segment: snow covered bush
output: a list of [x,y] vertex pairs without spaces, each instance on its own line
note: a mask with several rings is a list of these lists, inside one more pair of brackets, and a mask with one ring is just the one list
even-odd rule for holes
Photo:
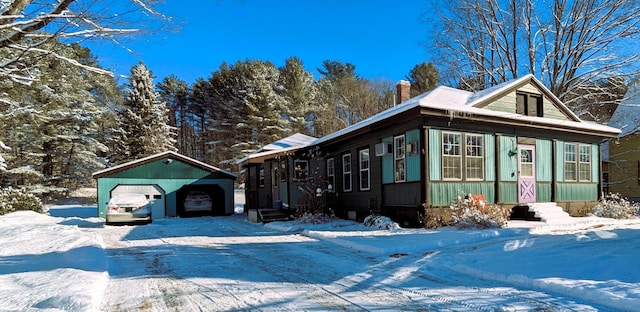
[[484,196],[471,194],[467,195],[461,194],[455,198],[454,198],[450,206],[452,213],[452,220],[451,224],[459,228],[499,228],[505,226],[508,219],[509,213],[509,209],[505,209],[493,204],[486,203]]
[[365,218],[363,222],[365,226],[380,228],[380,229],[393,230],[400,229],[400,226],[389,218],[384,216],[374,215],[370,215]]
[[619,194],[610,194],[601,198],[598,204],[594,207],[592,212],[595,216],[607,218],[622,219],[626,219],[637,218],[639,214],[639,207],[637,203],[631,202],[626,199]]
[[41,213],[42,211],[42,203],[39,198],[31,194],[27,193],[25,189],[15,189],[10,187],[5,189],[0,189],[0,215],[6,214],[14,211],[23,210],[32,210]]

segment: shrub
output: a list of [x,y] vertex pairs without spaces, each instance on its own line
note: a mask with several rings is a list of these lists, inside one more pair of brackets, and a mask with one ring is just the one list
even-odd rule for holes
[[0,215],[6,214],[14,211],[25,210],[30,210],[41,213],[42,211],[42,203],[39,198],[34,195],[29,193],[24,189],[15,189],[10,187],[5,189],[0,189]]
[[490,228],[499,228],[505,226],[509,215],[509,210],[505,209],[493,204],[487,204],[482,195],[468,195],[460,194],[458,197],[454,198],[450,206],[452,213],[452,224],[459,228],[479,228],[483,229]]
[[637,203],[631,202],[627,199],[616,193],[617,194],[611,194],[602,197],[597,205],[593,207],[592,211],[595,216],[607,218],[622,219],[629,219],[638,217],[639,207]]
[[369,215],[364,219],[363,224],[366,226],[389,230],[395,230],[400,229],[400,226],[389,218],[384,216],[374,215]]

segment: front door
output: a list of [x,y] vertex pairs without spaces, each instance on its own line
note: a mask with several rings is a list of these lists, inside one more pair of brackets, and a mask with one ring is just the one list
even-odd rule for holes
[[519,152],[518,171],[518,203],[532,203],[536,201],[536,189],[535,166],[535,146],[529,145],[518,145]]

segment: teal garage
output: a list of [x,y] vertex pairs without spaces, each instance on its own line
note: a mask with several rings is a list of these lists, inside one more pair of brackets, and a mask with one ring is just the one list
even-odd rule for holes
[[[169,217],[184,217],[210,215],[230,215],[234,213],[234,184],[236,176],[229,172],[188,157],[171,151],[167,151],[109,168],[93,173],[93,178],[97,180],[97,189],[98,217],[105,217],[107,203],[112,196],[119,194],[144,194],[152,204],[152,219],[158,219]],[[194,197],[199,204],[201,198],[208,198],[206,206],[199,207],[195,210],[191,209]]]

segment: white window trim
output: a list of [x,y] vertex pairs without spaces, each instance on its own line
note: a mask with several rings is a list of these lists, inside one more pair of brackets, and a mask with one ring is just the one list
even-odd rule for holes
[[[593,173],[592,172],[592,165],[591,161],[592,155],[591,145],[585,144],[577,144],[576,160],[577,164],[577,178],[578,182],[591,182]],[[589,175],[588,179],[583,180],[580,176],[581,171],[580,167],[584,164],[588,164],[589,171]],[[582,147],[586,147],[586,148],[588,152],[588,160],[583,162],[581,159],[581,153]]]
[[[441,136],[441,146],[443,146],[441,153],[442,169],[442,179],[445,181],[464,181],[464,175],[463,177],[464,171],[462,150],[465,148],[461,145],[464,139],[462,132],[442,131]],[[460,153],[457,155],[453,155],[445,154],[444,145],[444,137],[448,134],[459,135],[461,140],[460,147]],[[457,157],[459,160],[459,174],[460,178],[449,178],[445,177],[444,158],[446,157],[452,157],[450,158]]]
[[336,184],[335,186],[335,160],[332,156],[332,158],[328,158],[326,164],[327,168],[327,178],[329,185],[330,183],[332,187],[335,191]]
[[[404,133],[403,135],[395,136],[394,139],[393,148],[394,170],[394,182],[397,183],[406,182],[406,148],[405,144],[406,140]],[[402,178],[399,178],[398,172],[398,164],[399,160],[403,167],[403,174]],[[399,148],[403,152],[400,158],[397,152]],[[401,146],[398,146],[398,139],[402,139],[402,143]]]
[[[359,172],[360,174],[358,178],[360,190],[363,191],[367,191],[371,189],[371,178],[370,174],[371,160],[371,156],[369,148],[365,148],[367,149],[363,149],[359,150]],[[367,172],[367,186],[366,188],[362,187],[362,176],[363,172]],[[363,168],[363,158],[364,152],[366,152],[368,165],[367,168]]]
[[[569,142],[565,142],[564,144],[563,159],[563,180],[569,182],[578,182],[579,178],[579,144],[577,143]],[[567,169],[567,165],[568,163],[572,165],[574,167],[575,173],[575,179],[567,179],[566,171]],[[575,160],[573,161],[567,161],[567,146],[568,146],[571,145],[575,147],[574,152],[574,156]]]
[[[352,174],[351,153],[347,153],[342,155],[342,188],[344,192],[351,192],[353,188]],[[344,176],[348,175],[349,187],[348,189],[346,188],[345,183],[348,180],[344,178],[346,177]],[[346,168],[345,163],[349,164],[349,171],[346,171]],[[348,158],[350,160],[347,162],[345,161],[345,158]]]
[[259,187],[264,187],[265,185],[265,170],[264,168],[260,168],[259,171]]
[[[464,151],[465,149],[464,156],[464,174],[463,179],[466,181],[485,181],[485,146],[484,137],[482,134],[470,133],[463,133],[462,138],[464,142]],[[480,137],[482,144],[480,148],[482,155],[480,156],[469,156],[466,151],[468,147],[467,144],[467,136],[473,136]],[[467,158],[477,159],[481,159],[481,165],[480,170],[482,177],[480,178],[468,178],[467,174],[468,164]]]

